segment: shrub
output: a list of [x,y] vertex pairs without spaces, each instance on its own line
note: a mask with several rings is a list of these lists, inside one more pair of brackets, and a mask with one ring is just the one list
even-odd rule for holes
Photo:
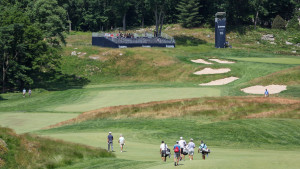
[[277,15],[274,20],[272,24],[272,29],[285,29],[286,25],[286,22],[281,16]]
[[298,19],[298,16],[300,15],[300,11],[299,14],[298,14],[294,15],[294,16],[288,23],[287,28],[290,29],[299,30],[300,32],[300,27]]
[[300,43],[300,35],[299,35],[295,37],[294,37],[292,41],[295,45],[296,44]]

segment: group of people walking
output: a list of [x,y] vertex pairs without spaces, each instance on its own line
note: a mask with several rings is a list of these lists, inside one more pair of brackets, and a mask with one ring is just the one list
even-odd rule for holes
[[[176,143],[173,148],[174,154],[174,165],[177,166],[181,160],[185,160],[185,156],[188,155],[190,160],[193,160],[195,145],[192,138],[190,140],[188,144],[186,142],[181,136],[179,141],[176,141]],[[171,154],[170,150],[167,145],[163,140],[160,146],[160,151],[161,157],[163,161],[166,161],[166,157],[169,156],[169,158]],[[205,159],[205,155],[210,152],[206,150],[208,150],[207,147],[203,141],[202,140],[198,150],[198,153],[202,152],[202,159],[206,160]]]
[[[26,89],[24,88],[22,92],[24,98],[26,95]],[[29,97],[31,97],[31,93],[32,93],[31,89],[29,89],[28,92]]]
[[[188,144],[186,141],[182,138],[184,137],[180,137],[180,140],[176,141],[176,143],[173,148],[174,154],[174,164],[176,167],[179,163],[179,161],[185,160],[185,156],[188,155],[189,159],[192,160],[193,160],[194,152],[194,150],[196,146],[192,138],[190,140]],[[168,147],[166,143],[163,141],[162,140],[160,147],[160,151],[161,157],[164,162],[166,162],[166,158],[169,156],[170,159],[171,155],[171,151]],[[202,140],[198,150],[198,153],[202,153],[202,159],[205,160],[205,155],[207,155],[210,151],[207,147],[205,143]],[[107,137],[108,151],[112,151],[113,153],[113,141],[114,139],[111,131],[108,135]],[[123,150],[125,143],[125,139],[121,133],[118,142],[120,144],[121,152],[123,152]]]

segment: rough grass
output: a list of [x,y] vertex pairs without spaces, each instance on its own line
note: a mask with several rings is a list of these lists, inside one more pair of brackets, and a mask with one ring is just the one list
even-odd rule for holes
[[114,155],[105,151],[105,150],[98,148],[94,148],[82,145],[71,143],[67,143],[63,141],[59,141],[51,139],[43,138],[27,134],[23,135],[18,135],[14,133],[11,129],[0,127],[0,138],[6,142],[7,146],[7,150],[3,154],[1,150],[0,158],[6,163],[1,168],[55,168],[68,165],[75,164],[76,162],[80,162],[87,158],[95,158],[114,157]]
[[273,73],[263,77],[256,78],[249,82],[249,84],[254,85],[260,84],[261,85],[277,84],[288,85],[295,85],[300,84],[300,66],[299,66],[292,68],[277,72]]
[[283,117],[300,119],[300,115],[298,111],[300,108],[300,101],[298,100],[270,97],[272,98],[254,97],[223,97],[221,98],[212,98],[190,99],[177,100],[157,102],[152,102],[143,104],[119,106],[103,108],[98,110],[89,111],[81,114],[75,118],[50,126],[50,128],[94,119],[103,119],[108,118],[112,119],[141,118],[163,119],[184,117],[193,118],[202,118],[208,121],[220,121],[250,118]]

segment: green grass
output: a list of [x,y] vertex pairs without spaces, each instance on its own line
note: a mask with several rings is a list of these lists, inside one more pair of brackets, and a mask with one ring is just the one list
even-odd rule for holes
[[159,89],[151,89],[121,90],[117,90],[101,92],[92,91],[95,93],[90,93],[90,97],[88,96],[71,104],[63,104],[65,105],[55,107],[54,110],[59,111],[68,112],[81,112],[111,106],[126,105],[142,103],[153,101],[169,100],[174,99],[193,98],[197,97],[210,96],[220,96],[220,92],[218,89],[206,88],[163,88]]
[[134,85],[121,85],[113,87],[113,85],[106,85],[102,86],[91,86],[84,89],[73,89],[62,91],[38,93],[38,94],[33,93],[32,98],[24,98],[19,94],[6,94],[2,96],[7,100],[1,100],[0,112],[9,112],[11,111],[18,112],[81,112],[111,106],[131,104],[135,104],[153,101],[164,100],[178,99],[194,97],[213,96],[220,96],[221,93],[219,89],[211,88],[198,88],[194,86],[186,87],[164,87],[164,85],[153,86],[149,85],[144,86]]
[[[195,154],[195,161],[188,161],[182,162],[180,168],[197,168],[201,166],[209,168],[298,168],[299,164],[300,136],[299,105],[271,102],[252,101],[248,102],[228,97],[203,98],[173,103],[158,104],[151,107],[137,107],[125,108],[118,111],[111,109],[87,121],[49,130],[36,131],[46,126],[75,117],[80,112],[111,106],[135,104],[153,101],[211,96],[247,96],[239,89],[253,85],[267,85],[275,83],[283,83],[288,85],[287,90],[277,96],[300,98],[299,75],[298,69],[300,62],[299,57],[291,53],[293,46],[286,46],[285,41],[296,33],[261,29],[243,34],[235,32],[229,32],[230,41],[234,49],[215,49],[213,42],[213,33],[211,29],[182,29],[173,24],[167,33],[174,36],[179,36],[181,45],[177,45],[175,49],[157,48],[148,49],[144,48],[110,49],[91,46],[91,33],[73,32],[67,38],[68,43],[62,53],[62,67],[57,69],[64,73],[80,79],[87,79],[90,83],[82,88],[54,91],[35,89],[31,98],[23,98],[20,93],[0,94],[0,124],[15,129],[17,133],[32,132],[41,135],[96,147],[107,148],[106,139],[108,131],[112,131],[116,140],[121,133],[125,135],[126,140],[125,153],[114,152],[117,158],[100,158],[93,156],[94,150],[83,150],[79,148],[84,159],[71,143],[71,148],[60,142],[57,150],[54,142],[26,135],[26,139],[33,141],[32,145],[44,145],[41,151],[51,157],[38,162],[47,168],[55,167],[78,168],[174,168],[171,158],[167,163],[161,162],[158,151],[161,140],[165,140],[170,148],[181,135],[186,139],[193,138],[198,146],[200,140],[204,140],[213,151],[206,161],[201,160],[199,154]],[[198,84],[230,76],[241,78],[225,86],[200,87]],[[206,65],[193,63],[189,60],[200,58],[207,60],[211,58],[217,58],[236,61],[236,64],[220,64]],[[192,73],[207,67],[214,68],[230,68],[231,72],[225,74],[207,75],[197,76]],[[261,34],[274,33],[277,45],[272,45],[261,40]],[[273,112],[273,114],[257,119],[245,119],[247,115],[257,114],[267,112]],[[25,155],[21,151],[11,148],[12,152],[8,160],[13,160],[15,155]],[[78,57],[70,55],[72,51],[87,53]],[[115,140],[115,151],[120,149]],[[15,165],[9,168],[16,168],[23,165]],[[94,61],[90,56],[99,58]]]
[[154,165],[158,165],[154,162],[146,162],[130,160],[118,159],[110,158],[106,158],[104,159],[90,159],[85,161],[81,163],[73,164],[75,165],[70,165],[66,167],[62,167],[62,169],[73,169],[92,168],[99,168],[114,169],[118,168],[127,169],[137,168],[135,169],[149,167]]
[[[96,147],[107,148],[106,139],[108,131],[112,131],[115,139],[122,133],[126,139],[125,152],[119,153],[119,147],[115,140],[114,147],[115,153],[120,163],[124,160],[135,160],[130,167],[133,168],[173,168],[173,159],[167,159],[167,163],[160,162],[159,151],[159,145],[161,140],[165,140],[170,148],[181,135],[186,139],[193,137],[197,146],[201,140],[204,140],[212,151],[207,160],[203,161],[198,153],[195,154],[194,161],[184,161],[180,162],[182,168],[194,168],[200,165],[204,167],[215,168],[286,168],[297,168],[300,162],[295,158],[300,157],[299,150],[299,120],[271,119],[245,120],[232,121],[203,124],[193,119],[188,119],[183,118],[179,119],[166,119],[162,120],[140,119],[125,119],[119,120],[105,119],[96,121],[92,121],[42,132],[40,134],[78,143],[85,144]],[[96,160],[91,160],[84,163],[79,163],[70,167],[74,167],[101,168],[102,164],[112,168],[127,167],[121,164],[112,162],[107,164]],[[151,162],[151,166],[146,162]]]
[[42,129],[44,127],[55,124],[59,122],[64,121],[75,117],[79,114],[63,113],[45,113],[41,112],[29,113],[14,113],[11,112],[7,113],[0,113],[0,123],[2,127],[6,127],[14,129],[16,133],[24,133]]
[[[103,131],[108,133],[108,131],[122,133],[128,136],[130,141],[136,140],[150,144],[151,143],[155,143],[159,145],[160,140],[165,140],[172,143],[180,136],[187,138],[192,137],[198,144],[201,140],[205,140],[209,145],[242,148],[258,148],[265,149],[263,148],[271,149],[275,148],[279,149],[293,149],[299,145],[300,135],[299,131],[300,129],[299,120],[271,119],[263,119],[241,120],[230,121],[210,123],[208,124],[194,117],[195,118],[189,119],[184,118],[181,120],[180,118],[172,119],[132,119],[110,120],[106,119],[83,122],[79,124],[67,126],[43,132],[47,134],[60,133],[88,132],[95,131]],[[177,126],[185,126],[183,127],[175,127]],[[105,140],[105,137],[101,138]]]
[[[247,149],[236,149],[238,148],[231,149],[225,146],[219,147],[209,146],[212,152],[205,161],[201,160],[201,156],[196,153],[194,157],[194,161],[189,161],[189,160],[180,162],[182,168],[196,168],[200,165],[204,167],[215,168],[262,168],[260,167],[269,168],[283,168],[281,167],[296,168],[299,164],[296,157],[300,156],[299,151],[283,150],[266,150],[258,147],[253,150]],[[119,146],[114,143],[118,162],[111,162],[108,160],[105,162],[95,159],[74,165],[73,165],[68,168],[100,168],[107,165],[110,168],[128,167],[133,168],[173,168],[173,158],[167,159],[167,163],[161,162],[159,155],[159,140],[151,143],[145,143],[141,140],[131,137],[135,135],[134,133],[129,133],[125,135],[126,141],[125,152],[121,153],[119,151]],[[52,137],[74,142],[87,144],[92,146],[106,148],[105,140],[108,133],[102,133],[99,131],[97,132],[71,133],[47,134]],[[126,160],[136,160],[128,165],[120,163]],[[170,141],[167,141],[168,146],[172,148],[174,140]],[[121,133],[113,133],[116,138]],[[147,138],[151,139],[153,138],[149,137]]]

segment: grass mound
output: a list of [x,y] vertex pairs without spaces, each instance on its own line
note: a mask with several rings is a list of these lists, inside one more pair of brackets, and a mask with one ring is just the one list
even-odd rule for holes
[[165,119],[170,118],[188,117],[189,118],[203,118],[212,121],[218,121],[242,119],[268,117],[300,119],[300,113],[297,111],[300,107],[300,101],[291,99],[280,98],[244,97],[222,97],[217,98],[207,98],[185,99],[173,100],[169,101],[153,102],[141,104],[120,106],[109,107],[86,112],[81,114],[75,118],[50,126],[50,128],[89,120],[102,119],[108,118],[113,119],[140,118]]
[[8,146],[6,147],[1,144],[0,148],[0,160],[1,168],[55,168],[63,166],[70,165],[83,161],[87,158],[95,158],[114,157],[114,155],[105,151],[105,150],[72,143],[67,143],[67,142],[49,139],[27,134],[23,135],[18,135],[12,130],[8,128],[4,128],[0,127],[0,137],[5,143]]

